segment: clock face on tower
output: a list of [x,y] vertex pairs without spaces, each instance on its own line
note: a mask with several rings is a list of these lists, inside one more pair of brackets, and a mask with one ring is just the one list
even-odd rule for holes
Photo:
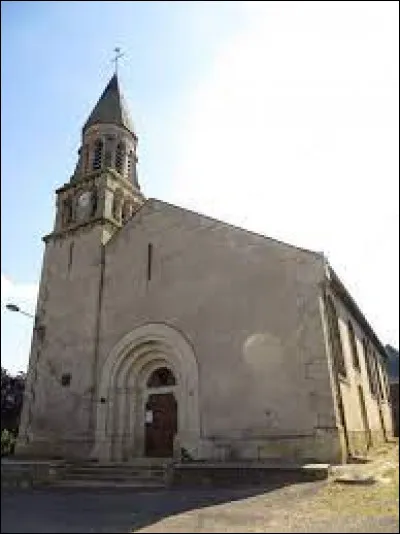
[[91,195],[89,191],[87,191],[82,193],[81,193],[79,197],[78,198],[78,203],[81,208],[85,208],[89,205],[90,201]]
[[89,214],[91,206],[91,192],[89,191],[85,191],[81,193],[80,193],[77,198],[77,211],[76,209],[77,218],[79,221],[83,221],[89,217]]

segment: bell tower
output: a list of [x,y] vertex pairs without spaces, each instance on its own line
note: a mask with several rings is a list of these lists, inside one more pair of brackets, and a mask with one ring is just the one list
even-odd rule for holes
[[103,244],[132,214],[145,200],[140,190],[137,174],[137,136],[120,88],[116,72],[110,80],[82,129],[82,141],[78,153],[78,161],[74,172],[69,182],[57,190],[57,210],[54,232],[44,239],[73,232],[83,226],[99,224],[103,227]]
[[145,201],[137,179],[137,136],[120,88],[116,71],[111,78],[83,127],[76,168],[69,181],[57,190],[56,215],[53,231],[43,238],[45,246],[23,407],[15,454],[22,456],[54,458],[87,458],[93,445],[96,407],[99,400],[96,396],[97,366],[103,281],[106,261],[106,243]]

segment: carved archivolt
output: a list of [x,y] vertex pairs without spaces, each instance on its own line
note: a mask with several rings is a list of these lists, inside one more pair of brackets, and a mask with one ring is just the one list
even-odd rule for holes
[[150,323],[135,329],[123,337],[112,350],[105,361],[99,377],[96,422],[96,443],[91,455],[101,460],[120,460],[127,456],[142,456],[144,452],[143,445],[144,419],[147,385],[150,376],[158,368],[163,367],[170,370],[176,380],[174,391],[178,407],[178,431],[176,439],[177,447],[187,449],[193,458],[198,455],[200,436],[198,366],[192,346],[178,330],[162,323]]

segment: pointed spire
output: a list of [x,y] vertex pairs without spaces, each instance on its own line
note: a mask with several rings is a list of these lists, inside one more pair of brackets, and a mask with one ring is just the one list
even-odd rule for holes
[[124,99],[120,89],[117,73],[114,73],[89,117],[83,128],[83,132],[89,127],[95,124],[115,124],[124,127],[134,135],[134,127],[131,119]]

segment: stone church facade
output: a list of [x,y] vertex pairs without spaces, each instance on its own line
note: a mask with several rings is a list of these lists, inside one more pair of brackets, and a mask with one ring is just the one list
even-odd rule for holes
[[57,190],[55,229],[44,238],[45,247],[23,411],[16,450],[17,456],[127,462],[144,456],[218,461],[247,460],[343,462],[392,436],[385,350],[364,316],[323,255],[274,240],[155,199],[145,199],[137,178],[137,137],[117,80],[114,74],[84,126],[77,167],[69,182]]

